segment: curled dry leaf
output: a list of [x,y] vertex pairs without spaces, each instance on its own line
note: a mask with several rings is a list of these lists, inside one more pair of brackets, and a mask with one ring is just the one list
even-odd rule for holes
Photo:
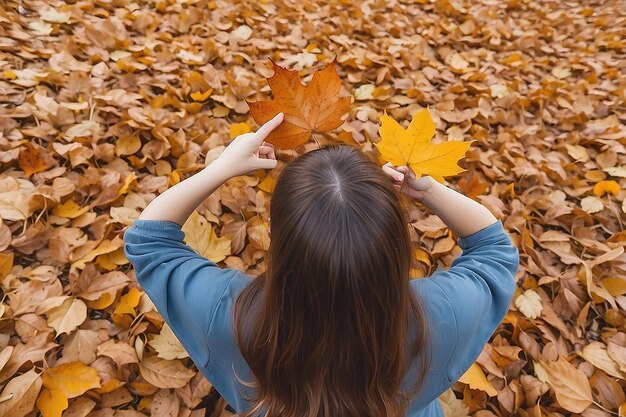
[[541,298],[536,292],[531,289],[524,291],[524,293],[518,296],[514,301],[515,305],[521,313],[528,318],[532,319],[536,319],[540,315],[543,308]]

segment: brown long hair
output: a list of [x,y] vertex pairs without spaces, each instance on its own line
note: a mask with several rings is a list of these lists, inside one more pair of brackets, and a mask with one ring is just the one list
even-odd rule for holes
[[[266,417],[395,417],[404,415],[411,399],[420,389],[430,362],[428,321],[419,299],[409,288],[412,248],[405,211],[401,207],[399,195],[382,169],[355,148],[343,145],[331,145],[305,154],[288,163],[277,180],[270,205],[271,235],[267,270],[241,292],[234,306],[234,330],[237,343],[256,380],[247,384],[256,388],[253,408],[241,414],[245,417],[252,416],[263,410]],[[413,359],[419,360],[418,383],[412,390],[401,391],[401,383]]]

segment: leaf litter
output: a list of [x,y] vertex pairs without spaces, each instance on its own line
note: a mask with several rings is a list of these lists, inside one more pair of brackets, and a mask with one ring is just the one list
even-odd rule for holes
[[[381,118],[386,114],[406,130],[419,110],[428,108],[435,126],[432,144],[473,141],[455,176],[444,178],[450,186],[486,205],[503,222],[521,253],[518,288],[509,312],[477,360],[459,382],[440,397],[448,416],[616,415],[625,413],[626,344],[625,165],[625,19],[622,2],[449,0],[284,3],[207,0],[119,2],[9,0],[0,5],[0,281],[3,295],[0,307],[0,415],[33,416],[41,409],[47,416],[195,416],[229,414],[208,383],[187,358],[137,282],[122,249],[121,234],[155,196],[200,169],[237,135],[257,128],[248,104],[270,100],[273,61],[309,86],[315,73],[333,63],[349,106],[328,131],[310,130],[313,139],[280,151],[278,171],[233,178],[200,205],[195,219],[202,227],[203,250],[217,254],[221,264],[255,275],[264,270],[264,257],[269,243],[267,207],[277,172],[293,157],[329,142],[351,143],[379,161]],[[462,252],[443,223],[420,205],[410,205],[415,252],[413,275],[418,279],[449,265]]]

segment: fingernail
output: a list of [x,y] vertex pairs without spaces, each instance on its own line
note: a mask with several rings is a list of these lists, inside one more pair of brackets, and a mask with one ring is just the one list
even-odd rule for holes
[[404,175],[399,175],[397,178],[398,181],[403,181],[404,177]]

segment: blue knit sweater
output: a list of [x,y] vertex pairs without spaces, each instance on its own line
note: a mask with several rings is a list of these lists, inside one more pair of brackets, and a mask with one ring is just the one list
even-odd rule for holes
[[[125,233],[125,253],[135,269],[137,280],[180,341],[197,367],[238,413],[252,406],[241,394],[252,395],[250,389],[239,383],[234,373],[244,380],[253,380],[251,372],[238,349],[233,336],[231,310],[238,293],[253,280],[240,270],[222,268],[196,253],[183,242],[184,233],[177,224],[166,221],[137,220]],[[515,277],[519,262],[519,252],[504,229],[500,220],[472,235],[457,239],[463,254],[455,259],[449,270],[437,270],[428,278],[411,280],[409,284],[411,290],[419,293],[424,303],[431,327],[432,358],[431,367],[420,394],[414,398],[409,409],[408,416],[444,416],[437,397],[455,383],[474,362],[508,311],[516,286]],[[405,378],[405,384],[411,385],[415,377],[416,367],[411,367]]]

